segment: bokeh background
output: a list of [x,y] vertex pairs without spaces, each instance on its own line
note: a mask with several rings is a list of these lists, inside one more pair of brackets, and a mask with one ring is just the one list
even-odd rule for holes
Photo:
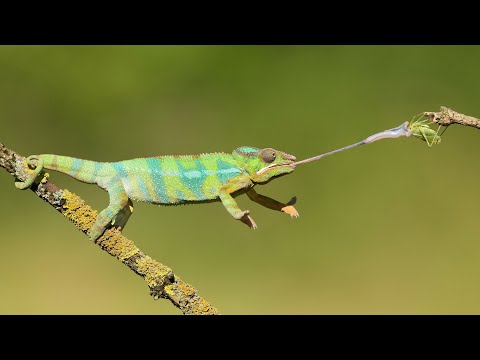
[[[373,133],[399,125],[421,111],[438,111],[442,104],[463,113],[479,117],[480,47],[474,46],[5,46],[0,47],[0,141],[23,155],[53,153],[100,161],[110,161],[155,155],[229,151],[241,145],[277,148],[304,158],[356,142]],[[259,227],[255,232],[231,218],[220,203],[192,206],[160,207],[138,202],[125,232],[145,253],[169,266],[224,314],[445,314],[480,313],[480,245],[478,227],[480,131],[453,125],[445,132],[441,144],[430,148],[417,138],[388,140],[344,152],[296,169],[294,173],[256,189],[283,202],[296,195],[299,220],[264,208],[243,197],[237,198],[242,209],[249,209]],[[27,191],[16,191],[11,176],[0,170],[0,252],[0,314],[181,314],[167,300],[153,301],[144,281],[89,241],[57,212]],[[103,209],[109,200],[106,193],[94,186],[80,183],[62,174],[51,172],[51,181],[82,196],[96,209]]]

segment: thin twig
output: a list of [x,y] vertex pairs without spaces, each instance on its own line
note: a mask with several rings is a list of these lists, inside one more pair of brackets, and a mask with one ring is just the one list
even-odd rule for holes
[[[130,240],[123,236],[117,228],[110,228],[96,242],[102,249],[119,260],[144,279],[150,289],[150,293],[155,299],[164,298],[169,300],[185,314],[218,314],[218,310],[198,294],[195,288],[184,282],[168,267],[154,260],[145,254]],[[86,234],[96,220],[97,212],[87,205],[80,197],[69,191],[60,189],[48,179],[45,175],[31,186],[31,190],[61,213],[79,229]],[[24,158],[0,143],[0,166],[20,180],[25,180],[28,176],[29,169]]]
[[453,110],[443,106],[441,106],[441,112],[424,112],[424,115],[428,117],[433,121],[438,124],[446,127],[452,124],[457,124],[474,127],[480,129],[480,119],[470,116],[459,113]]

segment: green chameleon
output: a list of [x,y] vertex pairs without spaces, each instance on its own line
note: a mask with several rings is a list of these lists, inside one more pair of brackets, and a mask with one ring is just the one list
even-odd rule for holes
[[70,157],[47,154],[41,155],[33,155],[27,158],[27,163],[31,166],[36,166],[33,175],[23,182],[15,182],[16,188],[23,189],[30,187],[43,168],[50,169],[66,174],[82,182],[96,184],[107,191],[109,195],[109,206],[100,212],[95,223],[89,232],[90,239],[96,241],[111,223],[123,229],[133,211],[132,200],[141,201],[154,204],[169,205],[221,201],[233,218],[241,221],[253,229],[257,227],[248,210],[242,211],[237,204],[233,197],[245,193],[252,200],[270,209],[281,211],[293,217],[300,216],[293,206],[296,200],[295,196],[287,203],[282,203],[257,193],[253,188],[256,184],[264,184],[275,178],[292,172],[295,168],[294,164],[295,156],[270,148],[261,149],[247,146],[237,148],[231,153],[212,153],[197,155],[151,157],[115,162],[98,162],[78,159]]

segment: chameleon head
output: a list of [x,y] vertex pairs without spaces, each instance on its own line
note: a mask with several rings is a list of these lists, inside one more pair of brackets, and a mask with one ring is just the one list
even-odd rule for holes
[[273,178],[290,173],[295,169],[295,166],[290,165],[296,160],[295,156],[286,153],[272,148],[266,148],[262,149],[253,147],[244,146],[234,150],[233,155],[234,157],[250,175],[251,180],[255,183],[262,183],[267,182]]

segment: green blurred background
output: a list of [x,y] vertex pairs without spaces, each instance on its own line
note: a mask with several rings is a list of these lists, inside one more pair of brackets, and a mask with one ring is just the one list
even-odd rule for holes
[[[229,151],[241,145],[277,148],[293,154],[300,159],[356,142],[373,133],[399,125],[421,111],[438,111],[441,104],[480,118],[479,92],[480,76],[480,46],[454,46],[4,46],[0,48],[0,141],[23,155],[53,153],[100,161],[112,161],[154,155]],[[259,227],[255,232],[231,218],[220,203],[165,208],[137,202],[125,233],[147,254],[169,266],[224,314],[380,314],[480,313],[480,244],[477,233],[480,131],[455,125],[447,130],[440,145],[431,148],[417,139],[388,140],[352,150],[297,168],[295,172],[256,190],[284,202],[296,194],[299,220],[264,208],[243,197],[237,198],[242,209],[249,209]],[[143,280],[89,241],[56,211],[28,192],[16,191],[11,176],[0,170],[0,224],[0,314],[181,314],[167,300],[153,301]],[[107,206],[107,194],[95,186],[80,183],[62,174],[51,172],[51,181],[82,196],[98,210]]]

